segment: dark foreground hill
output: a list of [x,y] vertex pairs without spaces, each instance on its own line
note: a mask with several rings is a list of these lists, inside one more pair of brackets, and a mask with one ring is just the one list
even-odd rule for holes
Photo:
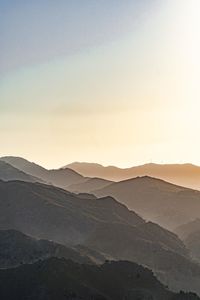
[[130,209],[134,210],[143,217],[157,223],[166,228],[173,230],[178,226],[199,217],[200,213],[200,191],[198,191],[182,187],[171,184],[162,180],[145,176],[114,183],[102,189],[92,192],[97,196],[101,197],[106,196],[112,196],[120,202],[124,204]]
[[151,222],[146,222],[134,212],[129,210],[123,205],[112,198],[108,197],[97,199],[93,197],[86,197],[82,198],[58,188],[46,185],[36,183],[14,182],[4,182],[0,181],[0,229],[15,229],[37,238],[52,240],[70,247],[75,247],[79,250],[84,251],[85,255],[89,256],[96,252],[100,254],[96,256],[117,260],[130,260],[141,264],[147,266],[152,269],[161,280],[171,288],[178,290],[183,289],[198,292],[200,295],[200,267],[191,261],[184,245],[176,235]]
[[138,265],[128,262],[108,262],[100,266],[84,265],[77,264],[71,261],[67,261],[63,259],[52,258],[47,260],[38,262],[30,265],[24,265],[17,268],[5,270],[0,270],[0,298],[8,300],[25,300],[29,299],[46,300],[117,300],[171,300],[198,300],[199,298],[193,294],[187,294],[183,293],[177,294],[171,292],[160,283],[154,276],[152,272]]
[[46,259],[50,257],[54,257],[70,259],[76,262],[81,263],[93,263],[89,257],[81,255],[77,250],[72,248],[68,248],[63,245],[55,243],[51,241],[45,240],[38,240],[28,236],[18,231],[14,230],[0,230],[0,268],[9,268],[21,265],[22,264],[29,264],[37,261]]

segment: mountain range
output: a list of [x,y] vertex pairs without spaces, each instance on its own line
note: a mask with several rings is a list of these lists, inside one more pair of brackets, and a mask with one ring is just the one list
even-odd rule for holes
[[144,176],[113,183],[102,189],[97,190],[92,192],[98,197],[107,196],[111,196],[131,209],[135,211],[145,219],[155,222],[168,229],[173,230],[178,226],[188,222],[199,217],[200,207],[200,191],[198,191],[175,185],[171,184],[159,179]]
[[31,183],[19,181],[12,181],[6,182],[0,181],[0,230],[14,229],[38,239],[47,239],[71,248],[75,247],[78,251],[86,249],[85,253],[90,254],[95,252],[106,259],[123,260],[127,260],[141,264],[148,267],[153,270],[158,278],[172,289],[177,291],[181,289],[190,290],[194,291],[200,294],[200,267],[190,259],[187,249],[177,236],[156,224],[150,222],[146,222],[139,216],[111,197],[97,198],[82,197],[59,188],[39,183]]
[[[17,179],[27,181],[33,181],[33,179],[31,178],[34,177],[38,179],[34,181],[37,181],[49,184],[66,189],[67,189],[68,186],[77,183],[82,182],[87,179],[86,178],[71,169],[68,168],[64,169],[60,169],[48,170],[34,163],[30,162],[29,161],[19,157],[2,157],[0,160],[1,164],[4,163],[7,163],[7,165],[11,166],[18,170],[18,172],[21,172],[26,175],[29,180],[26,180],[26,178],[12,178],[10,175],[10,180]],[[4,170],[1,172],[4,173]],[[3,178],[0,177],[1,179],[5,179]]]
[[113,166],[109,166],[105,167],[99,164],[93,163],[86,163],[77,162],[69,164],[63,168],[70,168],[86,177],[99,177],[107,180],[116,181],[121,181],[140,176],[148,176],[158,178],[172,183],[178,185],[200,190],[200,167],[190,164],[157,164],[151,163],[133,167],[127,168],[120,168]]
[[200,204],[200,192],[187,188],[168,183],[160,179],[147,176],[138,177],[125,180],[119,182],[115,182],[96,177],[92,178],[85,177],[68,168],[64,169],[48,170],[40,166],[30,162],[22,158],[14,157],[5,157],[0,159],[0,175],[3,174],[0,179],[9,180],[15,179],[32,182],[41,182],[63,188],[69,191],[79,194],[86,194],[93,194],[98,197],[110,195],[117,199],[119,202],[123,203],[146,219],[157,223],[173,231],[177,227],[193,220],[199,217]]
[[[171,290],[177,293],[181,290],[195,292],[200,295],[200,225],[199,221],[200,203],[200,192],[192,189],[167,182],[159,178],[144,176],[121,180],[125,174],[125,170],[114,172],[114,166],[109,169],[111,173],[120,175],[115,182],[116,178],[105,179],[101,173],[91,178],[88,173],[80,174],[70,166],[54,170],[48,170],[36,164],[19,157],[2,157],[0,161],[0,270],[0,277],[3,283],[0,287],[0,296],[2,291],[5,299],[17,299],[12,292],[5,289],[9,282],[15,287],[14,292],[20,300],[26,295],[26,289],[21,290],[20,287],[27,272],[27,286],[31,290],[30,297],[40,299],[52,299],[59,294],[60,299],[78,300],[91,298],[96,300],[101,299],[118,299],[109,278],[106,291],[100,268],[107,266],[112,266],[111,273],[116,267],[124,273],[123,266],[135,272],[135,268],[149,268],[154,274],[145,269],[148,275],[146,280],[133,282],[127,286],[123,280],[117,278],[120,287],[124,292],[119,299],[161,299],[157,295],[163,290],[162,299],[198,299],[194,294],[174,294]],[[49,268],[57,271],[56,275],[62,281],[61,286],[55,280],[54,273],[48,273]],[[90,280],[90,272],[96,276],[96,282]],[[39,282],[34,275],[38,272],[41,276]],[[68,270],[70,268],[75,277],[70,277]],[[88,165],[88,169],[96,169],[95,165]],[[40,283],[43,278],[47,278],[42,287]],[[103,166],[98,165],[97,170],[104,170]],[[111,272],[106,268],[105,278]],[[153,165],[153,169],[158,171],[158,166]],[[164,165],[163,174],[168,174]],[[169,175],[173,169],[170,164]],[[146,166],[139,169],[150,169]],[[83,277],[79,277],[81,269]],[[160,286],[158,293],[156,286]],[[104,261],[113,261],[108,264]],[[184,178],[191,175],[185,174]],[[187,168],[191,165],[183,165]]]

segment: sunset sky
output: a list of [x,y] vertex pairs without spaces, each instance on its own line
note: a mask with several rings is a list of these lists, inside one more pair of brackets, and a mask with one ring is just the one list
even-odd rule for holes
[[38,0],[0,0],[0,156],[7,155],[21,156],[50,168],[62,166],[73,161],[81,161],[98,162],[107,165],[113,164],[124,167],[151,162],[166,163],[180,163],[189,162],[200,165],[200,6],[200,0]]

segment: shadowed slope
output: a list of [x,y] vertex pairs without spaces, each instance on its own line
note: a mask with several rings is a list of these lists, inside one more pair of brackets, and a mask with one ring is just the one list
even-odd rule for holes
[[[162,281],[174,288],[182,289],[190,287],[192,290],[200,292],[198,289],[200,280],[200,268],[191,263],[186,250],[183,244],[175,234],[171,233],[155,224],[147,223],[135,213],[129,210],[111,197],[107,197],[98,199],[92,198],[81,198],[64,190],[46,185],[21,182],[4,182],[0,181],[0,229],[17,229],[29,235],[67,245],[71,247],[80,244],[87,249],[95,250],[105,257],[116,259],[130,259],[153,268],[158,273],[162,273]],[[173,273],[169,267],[169,261],[173,261]],[[175,273],[175,279],[171,274]],[[111,245],[108,249],[107,243]],[[93,253],[87,250],[86,253]],[[180,264],[182,267],[180,271]]]
[[187,247],[190,251],[192,257],[198,261],[200,264],[200,220],[198,217],[198,219],[178,227],[176,230],[176,232],[184,242]]
[[199,298],[193,294],[175,294],[167,290],[155,277],[151,271],[135,264],[121,261],[117,262],[109,262],[97,267],[98,266],[81,265],[62,259],[51,258],[51,259],[31,265],[26,265],[13,269],[0,271],[0,297],[3,299],[12,300],[21,299],[19,300],[32,299],[55,300],[86,300],[90,299],[99,300],[121,300],[125,299],[130,300],[136,299],[149,300],[198,300]]
[[0,230],[0,268],[9,268],[17,266],[23,264],[36,262],[36,261],[49,258],[50,257],[56,257],[61,258],[63,257],[67,259],[71,259],[76,262],[81,263],[93,263],[87,256],[83,256],[76,250],[72,248],[68,248],[60,244],[55,243],[51,241],[45,240],[38,240],[24,234],[18,231],[14,230]]
[[114,183],[102,189],[92,192],[97,196],[105,196],[109,195],[112,196],[122,203],[124,203],[130,209],[134,210],[145,218],[160,224],[160,225],[173,230],[175,228],[179,225],[183,224],[198,217],[200,213],[200,192],[171,184],[159,179],[157,179],[145,176]]

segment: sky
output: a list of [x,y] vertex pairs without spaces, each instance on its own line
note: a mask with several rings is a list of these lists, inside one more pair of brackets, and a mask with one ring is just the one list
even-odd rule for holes
[[0,156],[8,155],[21,156],[49,168],[56,168],[74,161],[85,161],[125,167],[151,162],[162,163],[191,163],[200,165],[200,54],[200,0],[194,0],[51,0],[0,0]]

